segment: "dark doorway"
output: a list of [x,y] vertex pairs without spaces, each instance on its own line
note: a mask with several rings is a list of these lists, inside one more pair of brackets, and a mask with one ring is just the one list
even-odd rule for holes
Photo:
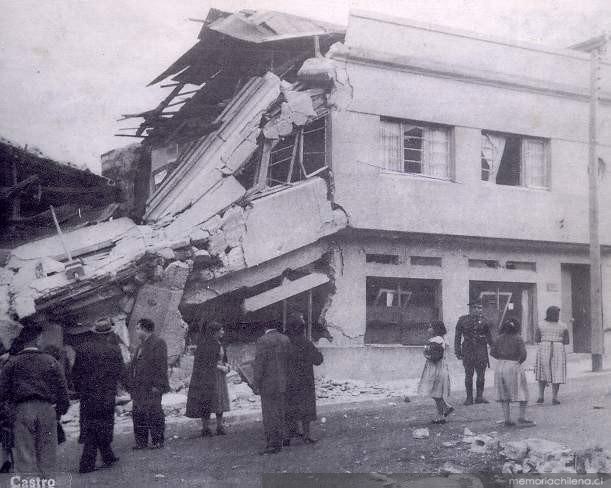
[[[577,353],[586,353],[591,352],[590,304],[590,272],[589,265],[583,264],[562,264],[563,273],[568,272],[571,292],[570,295],[572,318],[573,351]],[[570,322],[567,326],[571,327]]]

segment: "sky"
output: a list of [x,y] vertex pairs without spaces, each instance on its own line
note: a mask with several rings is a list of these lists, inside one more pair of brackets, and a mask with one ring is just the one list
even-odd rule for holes
[[5,0],[0,1],[0,136],[22,145],[34,146],[50,157],[88,167],[96,173],[100,172],[100,155],[106,151],[132,143],[138,139],[113,136],[121,128],[136,127],[141,119],[120,123],[116,121],[125,113],[135,113],[155,107],[169,89],[146,85],[196,42],[201,25],[188,19],[204,19],[210,6],[231,12],[242,8],[276,10],[347,25],[349,9],[362,9],[514,40],[534,42],[553,47],[566,47],[611,29],[611,1],[606,0],[333,0]]

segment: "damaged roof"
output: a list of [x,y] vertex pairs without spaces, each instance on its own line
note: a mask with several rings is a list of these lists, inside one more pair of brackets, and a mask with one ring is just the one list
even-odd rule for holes
[[344,40],[345,27],[278,12],[244,10],[234,13],[229,13],[211,9],[204,23],[197,43],[149,84],[154,85],[168,78],[172,81],[161,87],[172,87],[171,91],[157,107],[142,113],[125,115],[124,119],[141,116],[144,120],[133,136],[144,138],[147,144],[154,146],[194,139],[211,132],[216,128],[212,123],[230,101],[251,78],[270,72],[289,82],[295,82],[297,72],[305,60],[321,53],[325,54],[333,43]]

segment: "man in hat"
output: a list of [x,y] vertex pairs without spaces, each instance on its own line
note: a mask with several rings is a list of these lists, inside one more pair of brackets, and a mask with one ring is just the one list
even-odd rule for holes
[[151,449],[164,448],[165,417],[162,407],[162,394],[169,391],[169,384],[167,366],[167,347],[165,341],[154,334],[155,325],[153,321],[147,318],[143,318],[138,321],[136,330],[140,344],[137,349],[130,365],[129,380],[129,391],[133,401],[133,410],[132,414],[134,433],[136,443],[133,449],[143,449],[148,447],[149,433],[151,440]]
[[14,471],[18,473],[34,474],[47,477],[55,471],[57,442],[57,418],[66,413],[69,407],[68,391],[62,369],[56,360],[50,355],[41,351],[38,346],[38,341],[42,331],[41,325],[34,323],[26,325],[16,340],[20,345],[20,350],[10,357],[0,372],[0,402],[7,401],[14,405]]
[[280,452],[283,444],[287,445],[289,441],[286,430],[285,419],[286,406],[285,399],[287,384],[288,365],[291,343],[288,337],[278,331],[279,324],[270,324],[263,336],[257,340],[254,364],[254,373],[255,393],[260,394],[261,400],[263,424],[266,438],[266,448],[260,454],[274,454]]
[[99,449],[104,467],[109,467],[119,460],[114,454],[111,447],[113,437],[115,400],[118,383],[122,375],[123,367],[122,355],[114,337],[112,320],[108,318],[103,318],[96,321],[91,335],[81,344],[77,347],[73,373],[75,388],[80,397],[80,426],[81,430],[80,441],[84,444],[79,466],[79,473],[88,473],[95,470],[96,457]]
[[476,383],[476,394],[475,403],[488,403],[483,394],[486,368],[489,367],[488,345],[492,345],[491,326],[484,318],[482,304],[479,299],[469,301],[469,314],[460,317],[456,325],[455,340],[455,353],[457,358],[463,361],[465,376],[466,399],[464,405],[473,405],[473,382],[474,372],[477,376]]

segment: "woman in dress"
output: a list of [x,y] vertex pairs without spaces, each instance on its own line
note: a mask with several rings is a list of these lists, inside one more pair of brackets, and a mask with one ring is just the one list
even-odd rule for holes
[[497,401],[501,402],[506,426],[512,426],[517,425],[511,420],[510,407],[510,402],[519,402],[519,416],[516,422],[522,426],[534,426],[535,424],[532,420],[526,419],[526,409],[528,401],[528,391],[526,377],[522,365],[526,359],[527,355],[525,344],[520,334],[521,329],[520,322],[516,319],[507,319],[501,326],[498,336],[491,349],[491,354],[497,361],[494,378],[497,395]]
[[437,411],[437,415],[431,422],[435,424],[442,424],[446,423],[446,417],[455,410],[448,402],[450,391],[450,378],[449,371],[446,359],[446,355],[448,344],[445,339],[447,331],[443,322],[439,321],[432,321],[429,326],[428,331],[431,336],[426,345],[424,351],[426,359],[425,365],[420,380],[418,388],[418,394],[425,396],[430,396],[435,402]]
[[200,334],[200,338],[195,354],[193,371],[188,391],[186,411],[186,416],[190,418],[202,418],[202,437],[212,436],[209,424],[211,413],[215,413],[216,419],[216,435],[225,435],[226,431],[223,421],[223,413],[230,410],[230,405],[226,377],[229,370],[226,353],[221,343],[224,332],[223,325],[217,322],[211,322]]
[[551,306],[547,308],[545,320],[536,330],[535,337],[536,342],[539,344],[537,352],[535,368],[535,376],[539,386],[539,396],[536,403],[542,404],[544,401],[544,391],[546,386],[551,383],[552,385],[552,404],[556,405],[560,403],[558,399],[559,385],[566,383],[566,354],[565,347],[569,342],[569,332],[567,326],[559,321],[560,308],[556,306]]
[[291,342],[291,354],[288,367],[286,399],[286,421],[288,433],[292,437],[299,435],[299,424],[301,424],[301,434],[303,441],[307,444],[312,444],[316,442],[310,435],[310,423],[316,420],[316,398],[313,366],[322,364],[323,356],[309,339],[305,338],[305,324],[301,314],[294,314],[287,325],[287,334]]

